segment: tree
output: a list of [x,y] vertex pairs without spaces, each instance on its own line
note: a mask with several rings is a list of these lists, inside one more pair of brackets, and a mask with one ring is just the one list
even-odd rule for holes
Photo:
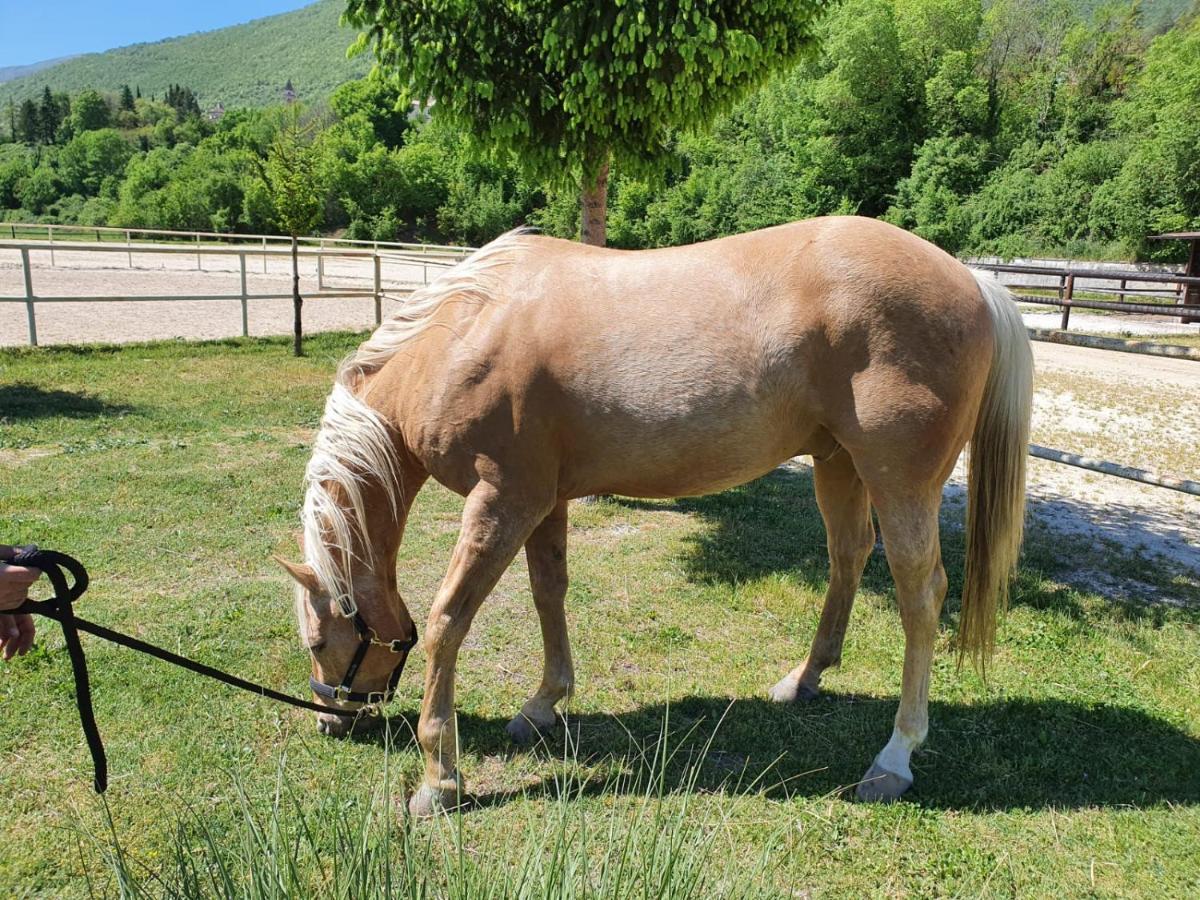
[[110,125],[111,116],[108,104],[104,97],[95,90],[88,89],[81,92],[76,96],[72,106],[71,118],[72,128],[75,134],[106,128]]
[[266,167],[267,182],[270,188],[277,221],[291,237],[293,281],[294,337],[293,350],[296,356],[302,356],[302,299],[299,289],[298,250],[298,236],[309,232],[320,222],[323,206],[323,199],[318,188],[316,155],[309,140],[311,129],[301,124],[298,107],[293,106],[270,151]]
[[132,153],[129,143],[113,128],[82,132],[70,140],[62,149],[58,158],[59,175],[68,192],[92,196],[98,195],[106,179],[120,177]]
[[38,124],[39,136],[42,142],[48,144],[53,144],[56,139],[59,127],[62,123],[64,117],[58,102],[47,85],[43,92],[42,100],[38,108]]
[[399,74],[414,100],[435,100],[435,110],[467,131],[480,154],[505,151],[513,155],[530,178],[581,185],[583,241],[604,244],[607,180],[611,161],[631,173],[656,169],[673,130],[701,128],[768,77],[772,71],[795,60],[814,44],[813,26],[828,0],[651,0],[637,5],[615,0],[524,0],[425,0],[399,5],[373,0],[348,0],[345,20],[364,31],[356,47],[372,45],[380,67]]
[[201,113],[197,97],[192,89],[176,84],[169,86],[165,96],[165,103],[176,111],[178,119],[183,120],[193,115],[197,116]]
[[125,111],[133,111],[135,108],[134,97],[130,87],[126,84],[121,87],[119,103],[119,109]]
[[19,139],[27,143],[36,143],[40,136],[40,129],[37,105],[30,99],[26,99],[20,104],[17,120],[17,134]]

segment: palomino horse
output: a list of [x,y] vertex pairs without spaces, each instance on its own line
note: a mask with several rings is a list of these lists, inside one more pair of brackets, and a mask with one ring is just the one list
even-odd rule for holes
[[[759,477],[794,455],[813,455],[816,498],[827,529],[831,574],[823,612],[809,655],[769,692],[780,703],[815,696],[823,670],[838,663],[854,596],[875,537],[870,507],[877,513],[906,640],[901,697],[893,733],[857,788],[861,799],[893,800],[911,785],[910,753],[925,739],[931,654],[947,581],[940,558],[938,516],[943,487],[968,439],[972,443],[968,496],[967,560],[959,631],[962,650],[986,655],[1021,540],[1033,361],[1023,323],[1008,293],[928,243],[880,221],[832,216],[684,247],[630,253],[520,233],[505,234],[413,297],[339,368],[306,473],[303,564],[284,563],[296,582],[301,635],[312,653],[315,684],[331,707],[349,709],[390,696],[402,641],[415,639],[415,626],[397,589],[396,556],[412,500],[429,476],[466,498],[460,535],[425,630],[426,676],[417,737],[426,758],[424,782],[409,802],[414,815],[457,803],[464,786],[457,768],[454,687],[457,654],[476,612],[523,545],[545,647],[541,685],[508,726],[518,741],[556,724],[555,705],[571,693],[574,679],[564,611],[568,500],[597,493],[660,498],[712,493]],[[317,716],[325,733],[345,731],[345,717]]]

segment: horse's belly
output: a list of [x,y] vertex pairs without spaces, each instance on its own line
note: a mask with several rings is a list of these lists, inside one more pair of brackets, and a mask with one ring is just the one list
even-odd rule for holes
[[806,451],[818,426],[796,411],[773,404],[758,406],[742,398],[742,407],[711,410],[704,414],[654,418],[613,416],[604,429],[604,419],[591,421],[589,448],[581,455],[569,481],[579,482],[579,493],[607,493],[646,497],[692,496],[716,492],[757,478],[798,453]]

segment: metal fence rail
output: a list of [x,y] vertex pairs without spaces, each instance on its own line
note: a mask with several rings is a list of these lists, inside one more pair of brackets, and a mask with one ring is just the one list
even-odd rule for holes
[[[254,242],[265,248],[273,244],[290,245],[291,239],[288,235],[228,232],[187,231],[42,223],[2,223],[0,227],[0,237],[7,230],[9,240],[19,240],[18,231],[35,237],[42,234],[50,245],[54,245],[56,235],[60,244],[74,242],[70,235],[92,237],[98,244],[107,238],[132,244],[134,234],[168,242],[188,241],[194,244],[203,240],[208,243],[236,244]],[[300,236],[296,239],[300,244],[324,249],[332,247],[368,247],[374,250],[401,250],[432,257],[444,257],[460,260],[478,248],[462,246],[311,236]]]
[[[13,250],[20,254],[24,292],[19,296],[0,296],[0,303],[23,303],[26,309],[29,344],[38,346],[36,314],[36,304],[74,302],[101,303],[124,302],[240,301],[242,336],[248,336],[249,301],[291,299],[292,292],[251,293],[247,286],[248,257],[263,256],[264,262],[271,257],[291,259],[291,247],[188,246],[181,244],[72,243],[69,249],[75,252],[128,254],[131,268],[133,254],[198,254],[198,265],[200,256],[234,256],[238,257],[239,292],[224,294],[120,295],[90,296],[38,295],[34,289],[30,252],[49,252],[54,267],[53,251],[46,241],[22,241],[0,240],[0,251]],[[318,261],[318,290],[304,293],[307,299],[338,299],[371,297],[374,301],[374,316],[376,325],[382,321],[382,262],[386,260],[422,266],[422,280],[411,282],[406,289],[410,290],[429,281],[429,267],[442,268],[452,265],[451,258],[444,255],[438,258],[413,253],[367,249],[305,247],[296,250],[297,256]],[[324,263],[326,259],[371,260],[371,288],[326,288],[324,284]]]

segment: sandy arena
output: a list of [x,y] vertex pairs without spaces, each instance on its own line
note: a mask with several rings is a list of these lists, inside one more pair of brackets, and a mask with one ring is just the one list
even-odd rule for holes
[[[1037,370],[1033,441],[1039,444],[1186,479],[1200,479],[1200,363],[1036,342]],[[1030,463],[1030,527],[1062,535],[1073,565],[1072,581],[1108,596],[1171,603],[1194,598],[1200,588],[1200,498],[1031,458]],[[204,256],[199,271],[195,254],[132,253],[133,269],[125,252],[92,253],[58,248],[53,269],[46,251],[33,252],[35,296],[238,294],[240,280],[237,256]],[[233,337],[242,331],[239,300],[85,303],[46,303],[36,307],[40,344]],[[305,300],[305,331],[369,328],[373,321],[373,302],[369,298]],[[388,259],[381,270],[384,291],[383,316],[387,316],[414,285],[437,275],[438,267]],[[264,257],[250,253],[247,258],[247,288],[250,293],[290,292],[290,261],[282,256]],[[250,335],[290,334],[292,322],[290,299],[249,302]],[[327,260],[325,289],[371,289],[372,273],[370,259]],[[24,304],[8,303],[0,320],[0,347],[28,344]],[[24,295],[20,258],[14,250],[0,250],[0,297]],[[961,527],[964,473],[961,461],[947,489],[946,527]],[[302,292],[316,291],[316,259],[302,259]],[[1167,575],[1151,584],[1135,575],[1146,561]],[[1106,323],[1122,322],[1133,332],[1144,326],[1107,316]],[[1129,561],[1113,568],[1112,559]]]

